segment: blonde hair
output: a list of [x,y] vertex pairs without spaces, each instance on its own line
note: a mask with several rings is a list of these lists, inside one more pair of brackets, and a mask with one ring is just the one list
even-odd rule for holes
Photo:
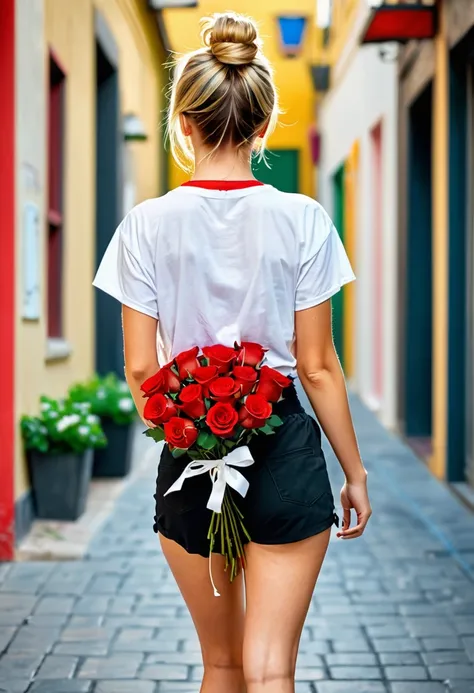
[[275,127],[278,117],[278,98],[269,61],[265,58],[255,22],[251,18],[232,12],[226,12],[201,20],[202,29],[201,36],[204,47],[185,55],[177,62],[172,86],[168,119],[168,133],[173,156],[178,165],[188,172],[193,169],[194,153],[190,141],[182,132],[179,119],[181,114],[188,116],[197,126],[205,144],[212,148],[212,154],[222,144],[231,144],[239,148],[249,145],[263,157],[267,139]]

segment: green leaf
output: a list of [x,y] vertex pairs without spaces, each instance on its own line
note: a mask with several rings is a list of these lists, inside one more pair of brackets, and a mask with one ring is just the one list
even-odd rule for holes
[[216,436],[209,432],[205,431],[201,431],[198,437],[197,441],[197,445],[202,448],[206,450],[211,450],[218,444],[218,440]]
[[229,440],[225,440],[224,443],[225,446],[231,449],[231,448],[235,447],[235,441]]
[[263,427],[259,429],[260,431],[266,435],[270,435],[275,433],[275,432],[272,427],[267,424]]
[[164,430],[158,427],[157,428],[151,429],[152,428],[147,429],[144,433],[145,436],[151,438],[156,442],[160,442],[164,440],[165,437]]
[[208,409],[210,408],[212,403],[210,399],[206,398],[204,399],[207,410]]
[[269,419],[266,425],[270,425],[272,427],[278,427],[283,425],[283,421],[280,417],[276,415],[272,415]]
[[178,397],[178,393],[169,393],[168,397],[169,396],[174,402]]
[[178,458],[188,453],[188,450],[186,449],[174,448],[171,452],[173,458]]

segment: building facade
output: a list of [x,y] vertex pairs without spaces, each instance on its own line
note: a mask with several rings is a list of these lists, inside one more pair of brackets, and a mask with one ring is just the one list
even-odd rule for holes
[[27,468],[19,432],[19,419],[23,413],[37,413],[40,395],[62,396],[73,382],[89,377],[95,370],[123,372],[119,307],[94,293],[91,283],[97,263],[117,224],[130,207],[165,190],[162,122],[167,74],[162,66],[166,58],[161,18],[144,0],[84,0],[77,4],[59,0],[5,0],[6,21],[1,22],[2,43],[1,80],[4,96],[0,113],[3,129],[0,159],[2,207],[7,213],[1,240],[2,281],[6,289],[1,291],[2,355],[7,366],[8,405],[1,415],[2,455],[0,465],[2,476],[0,537],[8,536],[1,548],[0,558],[11,558],[15,543],[27,530],[34,515]]
[[400,186],[400,269],[405,282],[401,292],[399,362],[404,386],[399,403],[399,422],[406,436],[422,442],[421,450],[436,475],[456,485],[459,490],[471,495],[474,482],[474,371],[472,365],[474,353],[473,327],[474,323],[474,198],[472,193],[474,177],[474,2],[470,0],[444,0],[438,6],[438,30],[435,39],[421,44],[408,44],[401,53],[399,62],[400,88],[400,139],[401,149],[399,179],[406,182]]
[[397,64],[391,55],[382,55],[376,46],[360,46],[360,34],[370,12],[366,0],[339,0],[334,3],[331,25],[319,47],[318,62],[328,65],[330,72],[330,85],[328,91],[320,96],[317,109],[317,119],[321,142],[321,152],[318,169],[318,198],[332,216],[346,247],[358,279],[355,284],[345,287],[333,305],[335,343],[348,379],[367,405],[378,413],[385,426],[396,426],[397,381],[396,356],[397,269],[395,261],[397,250],[397,107],[398,75]]
[[[320,45],[319,61],[331,67],[330,89],[319,98],[318,119],[322,142],[319,171],[319,195],[341,229],[358,274],[354,299],[346,287],[342,307],[335,305],[335,335],[345,368],[357,392],[370,407],[377,411],[383,423],[401,434],[438,477],[443,478],[472,499],[474,480],[474,213],[474,0],[449,0],[408,4],[408,11],[422,13],[424,40],[408,40],[415,24],[405,24],[406,35],[399,35],[403,22],[390,24],[390,12],[406,11],[407,4],[394,2],[382,8],[380,28],[386,33],[375,45],[362,45],[378,4],[369,5],[365,0],[335,0],[331,25]],[[387,43],[390,36],[400,43]]]

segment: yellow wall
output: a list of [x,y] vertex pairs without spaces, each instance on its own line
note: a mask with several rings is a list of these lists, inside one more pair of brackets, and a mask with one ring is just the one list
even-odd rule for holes
[[[353,269],[357,272],[356,263],[356,227],[358,191],[357,187],[359,156],[359,143],[355,142],[344,165],[344,244]],[[355,284],[351,283],[344,288],[344,370],[347,377],[351,378],[354,374],[355,352]]]
[[[280,50],[277,15],[291,13],[293,6],[286,0],[261,0],[257,2],[249,0],[242,0],[233,7],[240,12],[253,16],[259,24],[260,34],[264,41],[264,52],[274,66],[277,86],[279,91],[282,109],[286,112],[281,117],[281,124],[269,141],[269,149],[300,149],[300,192],[314,196],[314,171],[310,155],[308,140],[309,127],[314,121],[314,101],[310,67],[315,33],[314,18],[315,0],[299,0],[297,7],[298,14],[302,14],[308,17],[303,54],[296,58],[285,58]],[[200,46],[199,31],[199,19],[212,13],[225,11],[229,7],[221,0],[201,0],[198,7],[194,9],[169,9],[165,11],[165,21],[172,48],[179,53],[195,49]],[[172,163],[170,170],[170,186],[175,187],[183,182],[188,177]]]
[[[131,145],[137,184],[137,201],[159,194],[161,163],[159,156],[160,147],[161,91],[164,85],[161,66],[165,58],[160,42],[155,19],[141,0],[98,0],[95,4],[90,0],[71,1],[45,0],[44,33],[45,81],[35,87],[47,94],[48,52],[51,48],[66,73],[66,112],[64,203],[63,289],[64,338],[72,346],[70,355],[60,360],[47,361],[47,313],[46,290],[47,283],[46,224],[43,218],[44,240],[41,285],[43,290],[41,319],[36,322],[17,321],[17,419],[24,413],[37,413],[39,395],[62,396],[74,381],[88,377],[94,369],[95,328],[93,288],[91,284],[96,261],[95,254],[95,58],[94,8],[100,9],[118,45],[121,113],[134,112],[142,119],[149,137],[147,141]],[[15,498],[19,497],[29,486],[19,435],[16,442],[15,481]],[[45,183],[40,204],[45,215],[48,197]],[[17,272],[17,301],[21,302],[21,271]],[[47,163],[43,175],[47,182]]]
[[435,56],[435,71],[433,101],[433,159],[432,163],[433,179],[433,368],[433,452],[430,462],[430,468],[439,478],[446,478],[447,430],[447,409],[448,393],[447,389],[448,345],[448,273],[449,241],[448,204],[448,96],[449,82],[448,49],[446,31],[446,5],[442,2],[439,13],[439,32],[434,40]]

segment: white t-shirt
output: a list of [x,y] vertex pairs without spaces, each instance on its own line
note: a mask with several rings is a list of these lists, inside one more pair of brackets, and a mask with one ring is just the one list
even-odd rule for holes
[[158,320],[157,351],[159,364],[163,365],[180,352],[196,345],[201,347],[219,343],[231,346],[242,341],[258,342],[268,349],[266,363],[286,375],[295,375],[294,338],[294,312],[318,305],[327,300],[355,277],[337,231],[323,208],[312,199],[300,194],[283,193],[269,185],[223,191],[189,186],[180,187],[159,198],[147,200],[130,211],[119,226],[105,253],[93,284],[125,305]]

